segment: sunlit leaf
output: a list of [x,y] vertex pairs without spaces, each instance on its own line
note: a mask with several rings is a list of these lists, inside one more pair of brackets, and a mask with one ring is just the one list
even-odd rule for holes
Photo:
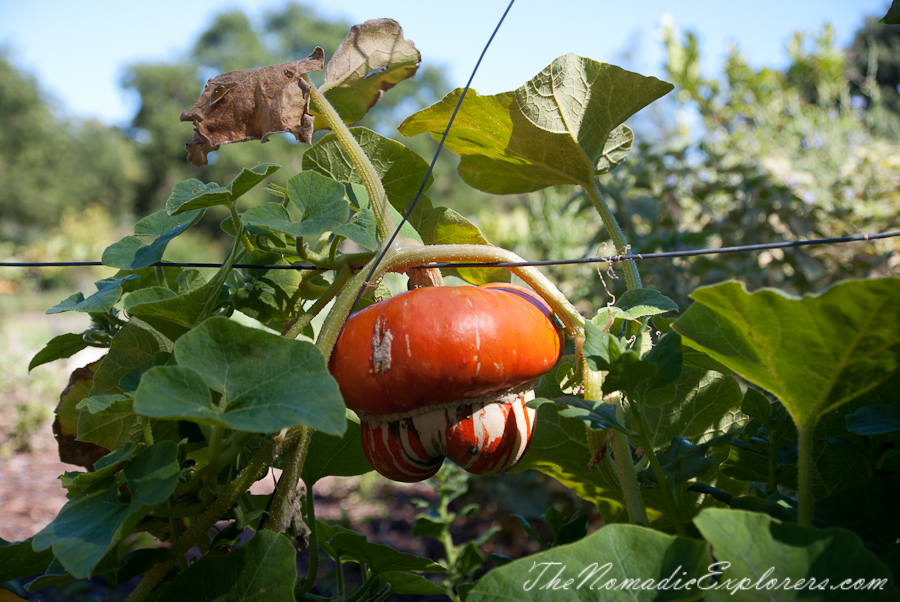
[[[398,23],[391,19],[373,19],[354,26],[339,46],[325,68],[325,96],[337,111],[345,123],[354,123],[363,117],[369,109],[380,100],[384,92],[404,80],[414,76],[422,57],[412,42],[404,39],[402,29]],[[317,130],[327,128],[327,122],[317,113],[315,125]]]
[[[589,187],[595,174],[609,170],[621,156],[628,144],[626,131],[620,130],[611,138],[611,133],[633,114],[673,89],[670,84],[629,72],[616,67],[569,54],[557,59],[537,76],[516,91],[485,97],[469,89],[446,141],[447,149],[462,156],[459,171],[465,181],[478,189],[498,194],[525,193],[556,184],[578,184]],[[438,103],[406,119],[400,127],[401,133],[410,137],[427,131],[437,141],[442,135],[463,90],[457,89]]]

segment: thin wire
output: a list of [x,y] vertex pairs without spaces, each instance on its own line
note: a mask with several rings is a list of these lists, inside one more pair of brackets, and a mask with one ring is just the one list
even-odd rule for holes
[[397,227],[374,264],[358,294],[352,306],[348,315],[352,313],[364,294],[373,275],[399,233],[402,227],[407,221],[420,198],[432,173],[437,160],[443,148],[451,127],[483,59],[489,47],[516,0],[511,0],[500,19],[481,53],[476,64],[451,116],[421,185],[413,201],[402,218],[400,223]]
[[[410,269],[448,268],[453,267],[518,267],[564,265],[598,263],[615,263],[623,261],[682,257],[756,251],[760,250],[867,241],[900,237],[900,231],[892,232],[800,241],[790,241],[737,246],[712,249],[702,249],[586,258],[536,261],[480,263],[471,262],[467,263],[459,262],[434,263],[415,267]],[[0,267],[84,267],[105,265],[99,261],[62,261],[58,262],[0,262]],[[314,270],[327,271],[331,269],[312,265],[300,265],[232,264],[236,268],[276,270]],[[173,267],[220,268],[222,264],[214,263],[184,262],[159,262],[146,266]]]

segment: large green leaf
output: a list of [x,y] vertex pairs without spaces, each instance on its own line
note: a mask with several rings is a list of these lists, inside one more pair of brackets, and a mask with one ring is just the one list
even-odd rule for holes
[[[227,426],[237,430],[255,432],[276,432],[284,428],[303,424],[332,435],[342,435],[346,428],[345,409],[337,384],[328,372],[325,360],[316,347],[308,342],[288,339],[223,318],[215,317],[206,321],[176,341],[174,353],[179,366],[156,367],[145,373],[135,394],[134,407],[136,413],[157,418],[173,420],[184,419]],[[222,395],[221,400],[214,404],[209,388]]]
[[328,231],[334,231],[345,223],[349,216],[349,208],[347,202],[341,198],[337,204],[325,206],[318,204],[308,206],[308,210],[300,221],[293,221],[285,208],[280,203],[274,202],[264,203],[245,212],[241,215],[241,220],[245,226],[253,226],[276,232],[282,232],[297,237],[316,236]]
[[[889,570],[870,553],[855,534],[845,529],[816,529],[778,521],[765,514],[738,510],[706,509],[693,520],[703,536],[712,546],[712,554],[720,564],[712,568],[722,572],[716,588],[707,591],[707,599],[713,602],[720,600],[755,601],[759,600],[790,601],[803,599],[865,601],[896,600],[899,594]],[[885,579],[887,584],[882,588],[874,588],[863,591],[841,591],[835,587],[849,579],[851,584],[857,580]],[[780,586],[774,587],[764,586],[772,580]],[[795,585],[802,579],[807,582],[799,588]],[[786,578],[790,580],[791,588],[784,585]],[[735,585],[745,579],[743,587]],[[761,581],[762,586],[752,587]]]
[[[403,80],[414,76],[421,60],[420,54],[412,42],[404,39],[402,29],[397,22],[391,19],[373,19],[354,26],[339,46],[325,68],[325,95],[345,123],[354,123],[363,117],[381,98],[384,92]],[[316,110],[313,102],[310,109],[316,116],[315,126],[316,130],[327,128],[327,123]]]
[[751,294],[737,281],[697,289],[691,296],[696,301],[672,327],[698,347],[745,378],[775,395],[783,404],[799,427],[815,422],[823,415],[879,384],[900,368],[900,277],[842,282],[819,294],[795,298],[777,290],[764,289]]
[[675,384],[674,398],[667,404],[645,408],[645,414],[649,427],[648,435],[655,448],[665,447],[676,436],[681,436],[696,444],[733,429],[743,419],[740,409],[743,398],[739,384],[731,374],[725,374],[716,369],[715,363],[702,353],[683,347],[683,361],[681,373]]
[[293,590],[296,579],[296,551],[289,538],[283,535],[269,531],[259,531],[245,544],[223,556],[206,556],[178,575],[162,592],[158,599],[170,602],[294,602]]
[[52,548],[53,553],[70,574],[78,578],[88,577],[107,552],[123,538],[149,511],[152,506],[163,503],[175,489],[180,472],[177,460],[177,448],[175,442],[163,441],[141,451],[125,466],[124,475],[131,498],[127,503],[118,499],[117,487],[106,488],[88,495],[77,496],[66,504],[52,523],[39,532],[33,539],[33,548],[37,552]]
[[169,215],[174,215],[198,209],[204,209],[218,205],[228,205],[231,201],[231,192],[225,187],[220,187],[214,182],[206,184],[196,179],[189,179],[176,184],[166,203],[166,210]]
[[[612,137],[612,132],[633,114],[673,89],[670,84],[623,70],[617,67],[570,54],[559,58],[517,91],[484,97],[469,89],[446,141],[447,148],[463,157],[458,171],[467,183],[486,192],[505,194],[531,192],[554,184],[578,184],[589,188],[596,173],[607,171],[623,158],[620,151],[627,147],[628,135],[622,130]],[[457,88],[436,104],[406,119],[399,129],[404,135],[412,136],[425,132],[440,140],[463,91]]]
[[678,536],[667,535],[651,529],[632,525],[616,524],[606,526],[574,543],[557,547],[505,565],[490,572],[477,582],[466,598],[467,602],[493,602],[499,600],[513,600],[554,602],[560,600],[593,601],[651,601],[698,600],[706,593],[697,587],[684,587],[689,581],[701,579],[707,572],[710,561],[705,542]]

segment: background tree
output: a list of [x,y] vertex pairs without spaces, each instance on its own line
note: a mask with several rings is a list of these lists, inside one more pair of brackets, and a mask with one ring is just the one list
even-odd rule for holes
[[93,203],[118,214],[129,214],[133,209],[140,166],[133,144],[118,129],[105,126],[94,120],[83,121],[60,118],[33,79],[17,70],[4,55],[0,55],[0,179],[4,183],[0,188],[0,239],[22,244],[34,242],[44,231],[58,223],[64,210],[81,211]]

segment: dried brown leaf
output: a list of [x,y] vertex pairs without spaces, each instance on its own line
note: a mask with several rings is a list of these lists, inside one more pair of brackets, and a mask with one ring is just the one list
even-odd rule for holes
[[198,167],[207,164],[207,154],[223,144],[251,140],[266,142],[270,135],[288,132],[293,133],[298,142],[311,143],[314,119],[309,110],[309,85],[300,77],[305,73],[322,70],[324,62],[324,51],[318,47],[308,58],[291,63],[227,72],[209,80],[204,91],[192,109],[181,114],[180,120],[194,122],[194,137],[186,146],[189,162]]
[[89,470],[93,470],[93,464],[110,451],[95,444],[76,440],[76,430],[79,411],[75,407],[78,402],[88,397],[93,383],[94,374],[102,359],[94,362],[84,367],[76,369],[71,375],[68,384],[60,396],[60,401],[55,411],[56,417],[52,428],[57,441],[60,461],[70,464],[81,466]]

